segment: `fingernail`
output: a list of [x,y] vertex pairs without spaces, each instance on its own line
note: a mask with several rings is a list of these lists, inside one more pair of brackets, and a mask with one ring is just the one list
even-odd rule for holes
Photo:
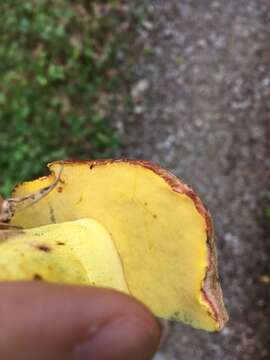
[[147,322],[139,318],[133,317],[120,317],[111,320],[98,328],[90,327],[89,332],[85,340],[74,347],[72,355],[74,360],[87,360],[91,359],[96,360],[150,360],[157,349],[158,343],[158,336],[156,330],[151,327]]

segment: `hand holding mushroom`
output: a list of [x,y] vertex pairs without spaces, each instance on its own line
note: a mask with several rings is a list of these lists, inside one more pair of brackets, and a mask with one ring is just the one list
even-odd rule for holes
[[103,161],[61,161],[50,164],[51,175],[17,186],[14,193],[15,197],[24,197],[54,183],[56,174],[63,168],[61,177],[54,189],[38,202],[22,211],[16,212],[11,222],[12,225],[23,227],[24,231],[5,230],[5,240],[1,242],[0,269],[0,280],[41,280],[60,283],[88,285],[115,289],[130,295],[141,301],[157,316],[167,319],[186,322],[195,327],[211,331],[221,330],[227,319],[217,273],[217,265],[212,224],[210,216],[199,198],[188,186],[164,169],[145,161],[113,160]]

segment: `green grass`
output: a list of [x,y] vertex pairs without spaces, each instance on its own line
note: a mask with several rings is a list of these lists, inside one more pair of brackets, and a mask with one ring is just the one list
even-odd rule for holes
[[127,20],[121,11],[122,1],[101,1],[33,0],[29,1],[13,0],[3,0],[0,4],[0,160],[0,193],[7,195],[16,183],[44,173],[45,164],[55,159],[111,157],[118,145],[118,141],[109,122],[109,116],[105,111],[104,104],[112,93],[117,91],[120,81],[117,69],[117,54],[126,45],[121,26]]

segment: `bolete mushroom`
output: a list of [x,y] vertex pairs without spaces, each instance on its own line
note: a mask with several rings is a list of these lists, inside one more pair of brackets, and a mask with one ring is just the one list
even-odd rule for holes
[[[11,224],[33,230],[24,230],[25,234],[20,236],[31,243],[40,243],[35,234],[43,232],[42,242],[61,253],[69,259],[78,260],[86,272],[86,283],[111,287],[127,292],[144,303],[159,317],[185,322],[195,327],[211,331],[221,330],[227,319],[218,278],[217,263],[212,222],[209,213],[193,190],[167,171],[149,162],[129,160],[99,160],[97,161],[59,161],[49,164],[51,175],[17,186],[13,196],[20,197],[32,193],[53,183],[57,174],[63,168],[60,180],[55,188],[46,196],[32,206],[20,212],[16,212]],[[103,266],[108,272],[108,263],[112,281],[105,283],[104,278],[97,272],[102,272]],[[88,228],[82,237],[77,227],[87,223]],[[52,243],[56,237],[58,242],[64,242],[69,250],[64,250],[66,246],[58,246]],[[63,269],[69,267],[68,259],[63,265]],[[92,252],[95,256],[88,256]]]

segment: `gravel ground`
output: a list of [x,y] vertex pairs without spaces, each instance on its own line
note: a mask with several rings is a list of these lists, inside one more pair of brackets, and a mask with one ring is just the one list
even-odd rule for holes
[[166,0],[162,1],[144,1],[146,8],[143,25],[133,49],[136,59],[135,80],[132,86],[132,95],[136,105],[133,112],[119,113],[118,128],[125,142],[124,156],[153,160],[185,179],[201,195],[214,217],[218,244],[220,269],[226,304],[231,317],[228,326],[219,334],[210,334],[177,324],[172,324],[170,338],[157,359],[207,360],[212,359],[233,360],[270,359],[270,349],[267,343],[270,330],[269,292],[270,286],[262,276],[270,274],[269,263],[269,228],[264,212],[270,201],[269,190],[270,166],[270,7],[269,0],[222,0],[218,1],[202,0]]

